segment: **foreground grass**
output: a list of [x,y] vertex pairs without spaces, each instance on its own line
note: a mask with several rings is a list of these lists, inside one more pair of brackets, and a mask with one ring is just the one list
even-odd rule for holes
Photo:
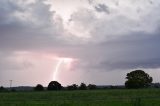
[[121,90],[96,90],[72,91],[56,91],[32,92],[12,92],[0,93],[0,106],[160,106],[160,89],[148,89],[130,90],[123,89]]

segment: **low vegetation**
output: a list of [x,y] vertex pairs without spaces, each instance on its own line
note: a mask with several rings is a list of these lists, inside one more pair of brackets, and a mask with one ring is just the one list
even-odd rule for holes
[[107,89],[109,90],[83,90],[67,91],[61,90],[63,91],[54,91],[34,92],[10,92],[0,93],[0,106],[160,106],[160,90],[158,89],[120,89],[115,89],[111,90]]

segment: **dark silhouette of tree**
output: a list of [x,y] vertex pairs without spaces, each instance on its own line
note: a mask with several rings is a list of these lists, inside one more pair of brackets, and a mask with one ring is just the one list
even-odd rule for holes
[[17,89],[13,88],[12,87],[11,92],[16,92],[16,90]]
[[92,90],[97,88],[97,86],[93,84],[89,84],[88,87],[88,89]]
[[33,89],[36,91],[43,91],[44,89],[44,88],[41,84],[37,84],[35,88]]
[[0,88],[0,92],[5,91],[5,89],[2,85]]
[[72,85],[74,90],[77,90],[78,89],[78,85],[74,84]]
[[133,71],[129,73],[128,72],[126,77],[127,81],[125,83],[126,88],[143,88],[148,87],[151,83],[153,79],[152,80],[152,76],[151,78],[148,74],[141,70],[137,70]]
[[9,90],[7,89],[2,86],[0,88],[0,92],[7,92]]
[[85,83],[81,83],[79,87],[80,90],[86,90],[87,88],[86,84]]
[[155,88],[160,88],[160,83],[153,83],[153,85],[151,85]]
[[2,85],[0,88],[0,90],[4,90],[5,89]]
[[59,82],[55,81],[51,81],[49,84],[47,89],[50,90],[61,90],[62,88],[61,84]]
[[77,90],[78,89],[78,85],[74,84],[66,87],[68,88],[66,89],[71,90]]

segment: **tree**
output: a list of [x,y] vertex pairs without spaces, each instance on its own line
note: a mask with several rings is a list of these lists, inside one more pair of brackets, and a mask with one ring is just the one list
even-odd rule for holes
[[81,83],[81,85],[79,87],[80,90],[86,90],[87,88],[86,84],[85,83]]
[[5,91],[5,89],[2,85],[0,88],[0,92]]
[[97,88],[97,86],[93,84],[89,84],[88,87],[88,89],[92,90]]
[[127,81],[125,83],[126,88],[144,88],[149,86],[153,80],[152,77],[151,78],[148,74],[141,70],[137,70],[133,71],[129,73],[128,72],[126,77]]
[[34,90],[39,91],[43,91],[44,89],[44,88],[41,84],[37,84],[35,88],[34,89]]
[[0,90],[4,90],[5,89],[2,85],[0,88]]
[[0,88],[0,92],[7,92],[8,90],[2,86]]
[[61,90],[62,88],[61,84],[59,82],[55,81],[51,81],[49,84],[47,89],[50,90]]
[[153,87],[156,88],[160,88],[160,83],[153,83]]
[[68,91],[69,90],[77,90],[78,89],[78,85],[74,84],[71,84],[73,85],[67,86]]

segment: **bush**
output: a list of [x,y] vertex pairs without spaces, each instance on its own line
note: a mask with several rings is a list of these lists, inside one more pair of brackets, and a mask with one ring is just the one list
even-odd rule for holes
[[89,90],[92,90],[97,88],[97,86],[93,84],[89,84],[88,87]]
[[86,90],[87,88],[86,84],[85,83],[81,83],[81,85],[79,87],[80,90]]
[[78,89],[78,85],[74,84],[66,87],[68,88],[66,89],[71,90],[77,90]]
[[0,88],[0,92],[7,92],[9,90],[5,89],[2,85]]
[[44,88],[41,84],[37,84],[37,86],[33,89],[36,91],[43,91],[44,89]]

